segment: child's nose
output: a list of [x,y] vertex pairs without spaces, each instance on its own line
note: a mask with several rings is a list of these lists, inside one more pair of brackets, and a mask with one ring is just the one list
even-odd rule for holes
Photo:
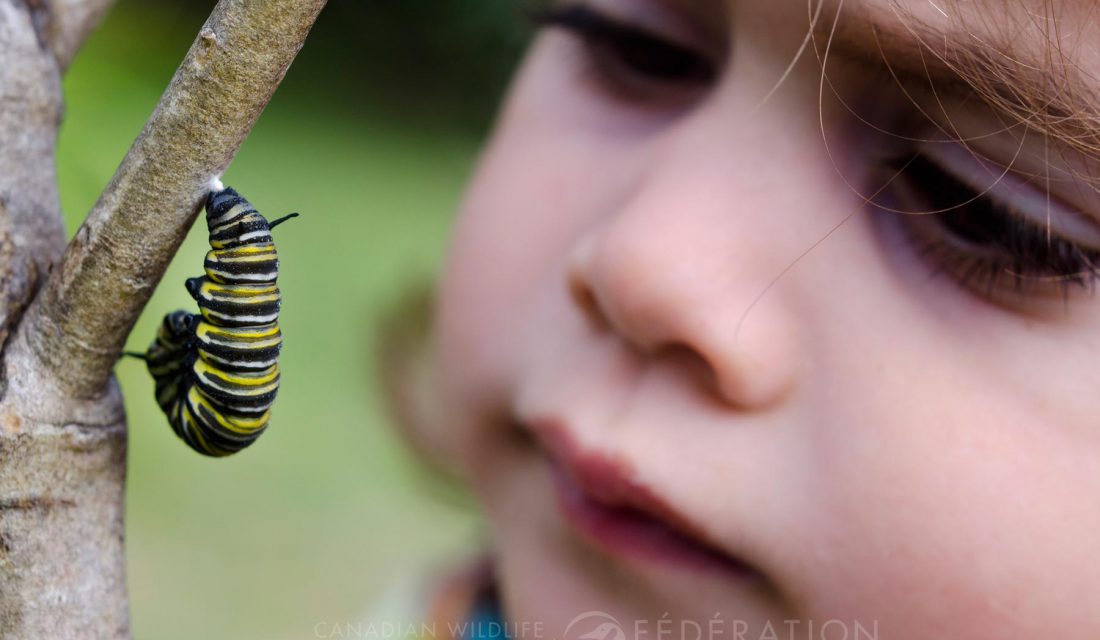
[[754,233],[752,217],[768,213],[738,211],[737,199],[694,193],[673,175],[663,187],[652,183],[625,205],[607,213],[573,248],[568,271],[568,289],[578,309],[600,330],[614,333],[631,347],[654,358],[685,350],[704,363],[713,378],[715,390],[730,404],[745,410],[771,407],[788,395],[795,383],[799,367],[798,324],[791,295],[775,279],[782,270],[759,228]]

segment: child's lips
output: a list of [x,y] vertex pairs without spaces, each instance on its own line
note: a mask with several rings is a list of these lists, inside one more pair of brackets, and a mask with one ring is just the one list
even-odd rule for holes
[[559,504],[570,524],[582,534],[608,553],[731,573],[742,579],[759,575],[751,566],[706,541],[706,537],[691,523],[647,487],[634,480],[628,464],[599,453],[580,450],[561,425],[551,422],[539,422],[530,425],[548,455],[555,478]]

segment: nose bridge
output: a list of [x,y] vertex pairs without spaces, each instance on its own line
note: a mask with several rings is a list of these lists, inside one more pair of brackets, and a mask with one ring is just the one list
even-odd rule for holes
[[714,123],[699,115],[696,127],[684,126],[653,141],[637,177],[613,211],[607,211],[577,244],[571,257],[569,287],[582,311],[644,353],[658,355],[669,349],[688,350],[710,369],[718,390],[730,403],[746,406],[771,404],[790,388],[796,366],[797,327],[789,284],[775,282],[792,253],[795,234],[784,232],[799,222],[788,180],[780,174],[783,158],[766,154],[767,139],[747,123],[718,127],[725,135],[716,139]]

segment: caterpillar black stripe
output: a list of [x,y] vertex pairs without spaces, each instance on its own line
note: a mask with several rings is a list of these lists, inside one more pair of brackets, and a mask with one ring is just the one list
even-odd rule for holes
[[199,305],[199,315],[179,310],[166,316],[144,358],[155,383],[156,399],[176,434],[193,449],[208,456],[224,456],[237,452],[255,441],[268,425],[280,378],[278,359],[282,341],[278,320],[281,301],[277,282],[279,262],[270,229],[297,214],[293,214],[269,223],[250,203],[231,188],[211,193],[205,206],[211,248],[204,261],[205,276],[187,279],[186,288]]

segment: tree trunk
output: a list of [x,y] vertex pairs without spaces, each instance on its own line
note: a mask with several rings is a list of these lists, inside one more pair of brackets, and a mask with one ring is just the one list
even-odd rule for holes
[[197,214],[211,181],[223,172],[285,74],[325,0],[222,0],[207,21],[145,128],[73,240],[66,246],[57,190],[54,155],[62,110],[61,75],[83,41],[113,0],[0,0],[0,360],[0,638],[126,638],[130,637],[123,550],[123,502],[127,428],[120,394],[110,373],[129,332]]

